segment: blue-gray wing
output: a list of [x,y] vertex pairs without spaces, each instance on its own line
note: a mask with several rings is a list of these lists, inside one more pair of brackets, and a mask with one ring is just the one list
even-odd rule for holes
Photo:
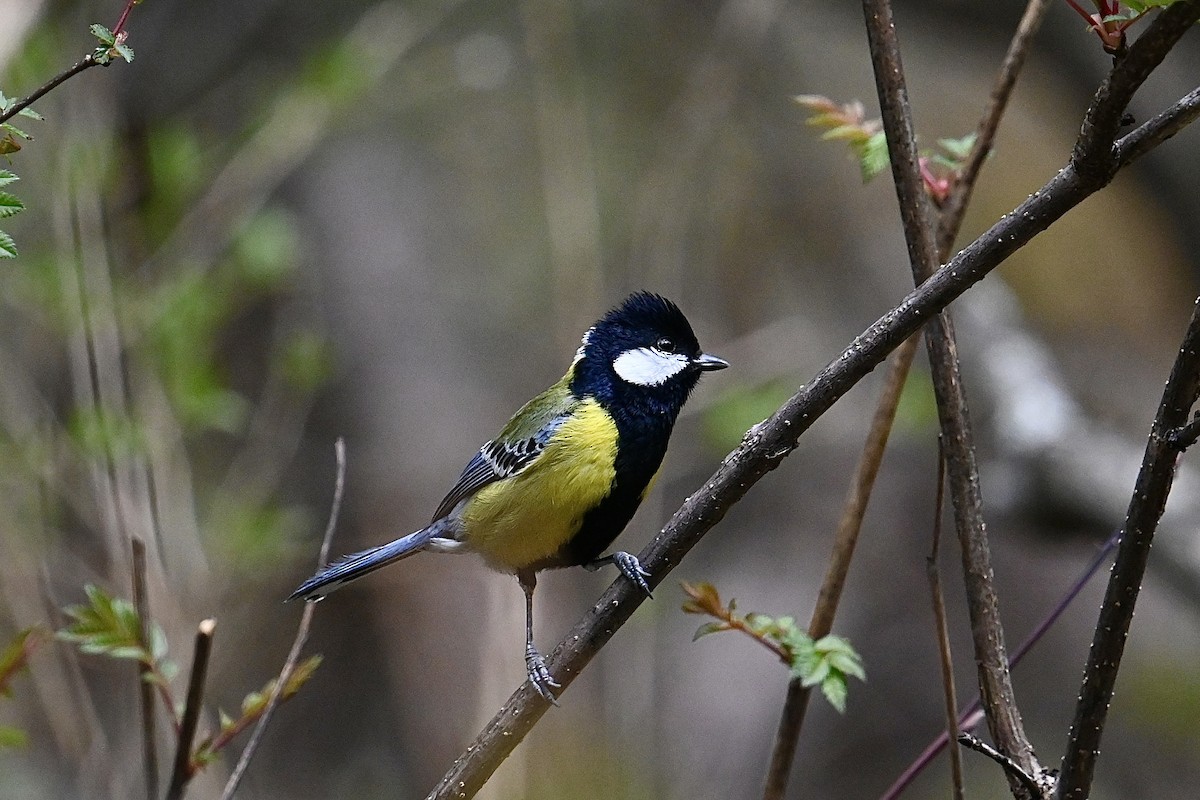
[[451,513],[458,504],[491,483],[519,474],[533,464],[542,453],[553,434],[570,414],[561,414],[547,421],[531,436],[511,440],[497,439],[485,443],[465,467],[456,483],[441,502],[431,520],[435,522]]

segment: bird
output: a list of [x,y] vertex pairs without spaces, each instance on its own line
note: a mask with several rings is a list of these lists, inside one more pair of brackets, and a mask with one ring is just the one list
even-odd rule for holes
[[526,597],[525,661],[528,680],[547,701],[557,704],[553,690],[559,687],[533,641],[533,599],[539,570],[576,566],[593,570],[609,563],[649,597],[649,576],[635,555],[620,550],[601,556],[626,526],[655,483],[677,417],[702,373],[728,368],[728,361],[702,351],[691,325],[675,303],[659,295],[643,291],[632,294],[586,330],[565,376],[520,408],[497,435],[474,454],[425,527],[382,545],[342,557],[303,582],[288,599],[316,601],[345,584],[418,552],[478,553],[490,568],[515,575]]

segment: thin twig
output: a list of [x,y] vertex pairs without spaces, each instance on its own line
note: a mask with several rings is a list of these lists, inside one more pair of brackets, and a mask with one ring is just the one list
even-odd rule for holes
[[[305,603],[299,625],[289,653],[281,670],[269,699],[242,753],[221,794],[221,800],[232,800],[280,700],[283,690],[298,664],[302,649],[307,640],[316,603]],[[336,474],[334,492],[328,519],[317,561],[318,568],[327,563],[332,540],[340,514],[344,493],[346,469],[345,441],[340,436],[335,443]]]
[[[1012,653],[1009,669],[1015,669],[1032,648],[1059,619],[1083,589],[1108,561],[1120,538],[1119,530],[1111,536],[1089,564],[1046,616]],[[881,796],[879,800],[896,800],[903,792],[946,747],[950,739],[943,730]],[[957,723],[959,730],[973,729],[982,719],[980,698],[976,695],[963,711],[958,714]]]
[[211,618],[201,621],[197,631],[193,659],[186,700],[179,733],[172,775],[166,796],[166,800],[180,800],[187,783],[193,775],[191,756],[192,745],[200,717],[208,665],[216,622]]
[[1123,167],[1173,136],[1200,116],[1200,86],[1190,92],[1174,104],[1131,133],[1119,140],[1115,148],[1117,159]]
[[[927,576],[930,588],[943,684],[947,726],[946,733],[949,741],[956,741],[959,734],[957,711],[958,704],[954,680],[952,650],[950,645],[946,611],[938,567],[941,535],[941,522],[944,510],[945,470],[945,461],[939,440],[936,494],[935,498],[931,550],[927,562]],[[951,748],[952,793],[955,800],[962,800],[964,795],[961,753],[957,748]]]
[[[67,80],[91,67],[98,66],[106,66],[112,62],[103,63],[96,60],[93,53],[89,53],[79,61],[50,80],[25,98],[15,101],[0,113],[0,123],[4,123],[15,116]],[[127,0],[118,21],[112,30],[114,37],[119,37],[123,31],[126,22],[133,7],[139,0]]]
[[1042,788],[1034,777],[1021,768],[1015,761],[984,742],[974,735],[965,732],[957,735],[957,742],[990,758],[1002,767],[1006,774],[1013,780],[1021,784],[1032,797],[1040,797],[1044,794]]
[[[972,428],[960,373],[952,320],[944,311],[930,321],[926,328],[926,341],[961,556],[979,682],[990,731],[1000,750],[1014,759],[1029,774],[1039,771],[1022,722],[1011,682],[984,518]],[[863,0],[863,5],[881,111],[914,279],[919,284],[935,271],[939,262],[929,201],[920,176],[919,162],[898,41],[889,0]]]
[[[795,447],[800,436],[838,400],[924,324],[931,315],[941,310],[1036,236],[1104,185],[1080,176],[1069,163],[1044,185],[980,236],[866,330],[766,420],[752,429],[699,490],[692,494],[638,558],[651,575],[650,586],[656,586],[757,481],[778,466]],[[546,711],[549,705],[526,681],[509,699],[444,776],[428,797],[465,799],[473,796]],[[550,655],[547,664],[565,689],[646,599],[643,593],[624,580],[611,585]]]
[[1191,410],[1200,395],[1200,304],[1198,300],[1164,391],[1148,440],[1143,461],[1126,514],[1123,532],[1095,628],[1068,742],[1063,758],[1058,796],[1064,800],[1081,800],[1089,796],[1095,763],[1154,534],[1172,485],[1179,453],[1170,434],[1187,423]]
[[93,66],[99,66],[100,62],[96,61],[93,54],[89,53],[76,63],[50,80],[41,87],[23,99],[17,100],[0,113],[0,123],[4,123],[13,117],[70,78]]
[[[148,800],[158,800],[159,790],[154,707],[155,698],[154,688],[146,678],[149,672],[140,662],[137,666],[143,741],[143,757]],[[146,551],[145,544],[140,537],[134,535],[131,539],[132,559],[132,587],[133,601],[139,623],[139,635],[142,647],[150,652],[150,623],[146,573]]]
[[941,257],[945,259],[958,234],[981,169],[991,152],[1000,121],[1007,107],[1018,76],[1031,49],[1031,45],[1049,6],[1049,0],[1029,0],[1002,62],[986,108],[977,127],[975,143],[942,207],[942,212],[938,225],[937,240]]
[[[870,496],[886,449],[899,401],[918,343],[917,336],[908,339],[891,354],[880,398],[840,518],[829,565],[807,631],[814,641],[830,633],[856,546]],[[763,800],[778,800],[786,790],[811,691],[799,677],[789,681],[766,779]]]

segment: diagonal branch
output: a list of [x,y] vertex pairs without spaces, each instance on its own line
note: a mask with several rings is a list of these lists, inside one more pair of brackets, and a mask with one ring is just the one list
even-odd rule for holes
[[[702,488],[689,497],[638,559],[651,573],[650,585],[657,585],[756,482],[780,464],[796,445],[799,437],[829,408],[931,317],[979,281],[1020,248],[1104,185],[1082,176],[1068,163],[1051,180],[985,232],[868,328],[773,415],[747,433],[739,447],[730,453]],[[550,706],[528,683],[522,684],[444,776],[428,798],[468,798],[474,795]],[[548,659],[550,669],[565,689],[645,600],[643,593],[618,580],[590,608]]]
[[1057,796],[1065,800],[1081,800],[1088,797],[1105,723],[1154,534],[1171,488],[1180,451],[1174,432],[1188,423],[1190,411],[1200,395],[1200,304],[1198,300],[1169,378],[1149,436],[1144,457],[1123,526],[1123,532],[1097,622],[1063,762]]

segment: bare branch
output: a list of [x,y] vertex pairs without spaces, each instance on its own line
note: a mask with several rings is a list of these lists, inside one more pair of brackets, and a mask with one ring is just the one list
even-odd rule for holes
[[200,716],[212,642],[216,621],[210,618],[204,620],[199,624],[195,640],[193,660],[183,715],[179,731],[173,770],[166,796],[167,800],[180,800],[187,783],[193,775],[191,756],[193,742]]
[[[876,477],[886,449],[899,401],[918,343],[918,337],[912,336],[892,353],[884,385],[844,507],[834,539],[833,552],[807,632],[814,640],[830,634]],[[782,797],[787,786],[811,691],[799,677],[789,681],[764,788],[764,800],[775,800]]]
[[[143,678],[147,671],[140,662],[137,666],[143,741],[143,757],[148,800],[157,800],[159,793],[158,771],[154,714],[155,703],[154,686]],[[133,601],[139,623],[141,644],[149,653],[150,649],[149,636],[150,622],[146,575],[146,551],[144,542],[134,535],[131,539],[132,559],[132,587]]]
[[[281,698],[282,694],[298,663],[302,649],[307,640],[316,603],[305,603],[299,625],[291,648],[274,686],[272,693],[254,730],[223,790],[220,800],[232,800]],[[335,443],[336,475],[333,499],[317,562],[318,568],[327,563],[333,535],[339,518],[344,495],[346,465],[345,442],[340,436]]]
[[[929,582],[942,676],[946,715],[946,733],[948,741],[958,741],[959,727],[957,713],[958,704],[954,680],[952,650],[950,644],[946,612],[938,565],[940,552],[941,524],[944,509],[945,461],[939,445],[936,494],[932,532],[931,552],[927,559],[927,577]],[[961,754],[958,748],[950,748],[953,800],[963,800],[964,790]]]
[[1068,800],[1081,800],[1089,796],[1094,768],[1107,715],[1154,534],[1172,485],[1179,452],[1171,434],[1188,423],[1190,412],[1200,394],[1200,304],[1198,300],[1168,381],[1147,442],[1145,454],[1128,508],[1120,542],[1098,618],[1062,766],[1058,797]]
[[991,151],[1000,122],[1036,34],[1049,6],[1049,0],[1030,0],[1024,12],[1002,62],[986,108],[977,127],[975,143],[943,205],[938,227],[937,241],[942,258],[946,257],[959,233],[964,216],[980,172]]

